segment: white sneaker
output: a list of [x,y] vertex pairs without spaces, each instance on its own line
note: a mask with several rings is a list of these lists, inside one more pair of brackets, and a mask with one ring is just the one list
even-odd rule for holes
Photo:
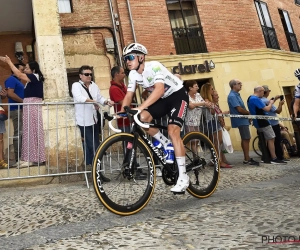
[[21,161],[15,161],[17,162],[13,164],[12,167],[18,167],[18,166],[23,164],[25,161],[19,160]]
[[186,189],[189,185],[189,177],[186,173],[185,175],[179,177],[176,184],[172,189],[171,187],[171,192],[179,193],[181,192],[185,192]]
[[20,162],[19,168],[23,168],[35,165],[32,163],[34,162],[30,162],[22,161],[22,163]]
[[156,167],[156,176],[158,177],[162,177],[162,172],[160,168],[158,167]]

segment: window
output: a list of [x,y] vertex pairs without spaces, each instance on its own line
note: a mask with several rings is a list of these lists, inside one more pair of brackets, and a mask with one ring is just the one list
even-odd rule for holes
[[290,50],[291,51],[295,52],[299,52],[299,47],[296,36],[294,33],[293,29],[289,16],[288,12],[284,10],[279,9],[279,13],[281,20],[285,33],[288,43]]
[[58,0],[58,5],[59,13],[72,13],[72,4],[71,0]]
[[266,3],[259,1],[255,1],[255,3],[256,9],[258,14],[262,29],[266,44],[267,48],[280,49],[275,30],[273,27],[271,19],[269,13],[268,8]]
[[206,45],[196,6],[194,0],[166,0],[167,7],[173,36],[177,55],[178,54],[182,54],[201,53],[207,52]]

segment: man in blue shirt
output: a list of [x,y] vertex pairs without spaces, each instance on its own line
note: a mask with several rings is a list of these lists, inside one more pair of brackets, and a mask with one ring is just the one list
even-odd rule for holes
[[[266,141],[269,151],[271,155],[271,163],[274,164],[286,164],[286,162],[281,160],[277,158],[275,151],[274,138],[275,140],[275,134],[268,120],[264,119],[253,119],[253,123],[255,127],[256,127],[258,132],[262,132]],[[265,111],[266,112],[269,112],[271,109],[274,102],[274,98],[272,98],[269,102],[267,106],[265,105],[261,99],[263,97],[265,89],[261,86],[257,86],[254,90],[254,95],[250,96],[247,101],[249,110],[251,115],[266,115]]]
[[[21,155],[22,139],[23,129],[23,114],[22,110],[23,106],[21,105],[10,105],[10,117],[12,120],[13,125],[14,129],[14,135],[13,142],[14,148],[15,160],[18,162]],[[8,103],[23,103],[24,95],[24,85],[13,73],[5,82],[5,88],[7,89]],[[20,64],[14,64],[22,73],[24,69],[24,65]]]
[[[237,118],[231,117],[231,122],[232,128],[238,128],[240,133],[241,139],[241,145],[244,155],[244,159],[243,164],[255,165],[259,165],[259,162],[256,161],[249,157],[249,146],[251,137],[249,127],[249,120],[246,118]],[[229,106],[230,114],[239,115],[249,115],[249,111],[246,110],[244,103],[239,93],[242,88],[242,84],[238,79],[234,79],[229,82],[230,89],[231,87],[231,92],[229,93],[227,101]]]
[[[279,124],[279,120],[269,120],[270,123],[275,134],[275,153],[278,159],[286,161],[283,156],[283,151],[281,145],[281,129]],[[267,114],[267,115],[275,117],[282,112],[282,105],[286,102],[282,99],[279,103],[277,109],[275,105],[272,105],[271,109]],[[268,98],[271,91],[267,85],[263,85],[262,87],[264,88],[264,95],[261,99],[266,106],[270,103],[269,102]],[[276,95],[274,99],[274,102],[280,98],[280,95]]]

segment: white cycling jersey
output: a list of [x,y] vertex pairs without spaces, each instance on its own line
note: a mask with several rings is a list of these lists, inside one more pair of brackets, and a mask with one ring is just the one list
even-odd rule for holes
[[152,61],[150,62],[145,62],[145,66],[144,70],[142,74],[139,73],[135,70],[131,70],[129,74],[128,81],[128,87],[126,91],[135,92],[137,84],[142,85],[142,87],[151,93],[154,89],[154,84],[160,82],[164,83],[164,87],[165,91],[162,98],[166,98],[183,87],[183,81],[179,79],[179,78],[175,76],[169,71],[160,63],[156,61]]
[[300,82],[295,88],[294,94],[295,98],[300,98]]

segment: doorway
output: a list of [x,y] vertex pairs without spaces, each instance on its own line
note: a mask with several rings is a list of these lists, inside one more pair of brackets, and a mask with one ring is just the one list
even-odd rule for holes
[[200,92],[202,85],[206,84],[204,83],[209,83],[215,88],[213,80],[213,78],[204,78],[200,79],[192,79],[190,80],[195,80],[197,83],[199,88],[198,92],[200,93]]
[[284,99],[285,97],[287,107],[289,111],[289,114],[292,115],[293,113],[293,108],[291,107],[291,103],[294,97],[293,95],[295,87],[296,86],[285,86],[287,87],[283,87]]

